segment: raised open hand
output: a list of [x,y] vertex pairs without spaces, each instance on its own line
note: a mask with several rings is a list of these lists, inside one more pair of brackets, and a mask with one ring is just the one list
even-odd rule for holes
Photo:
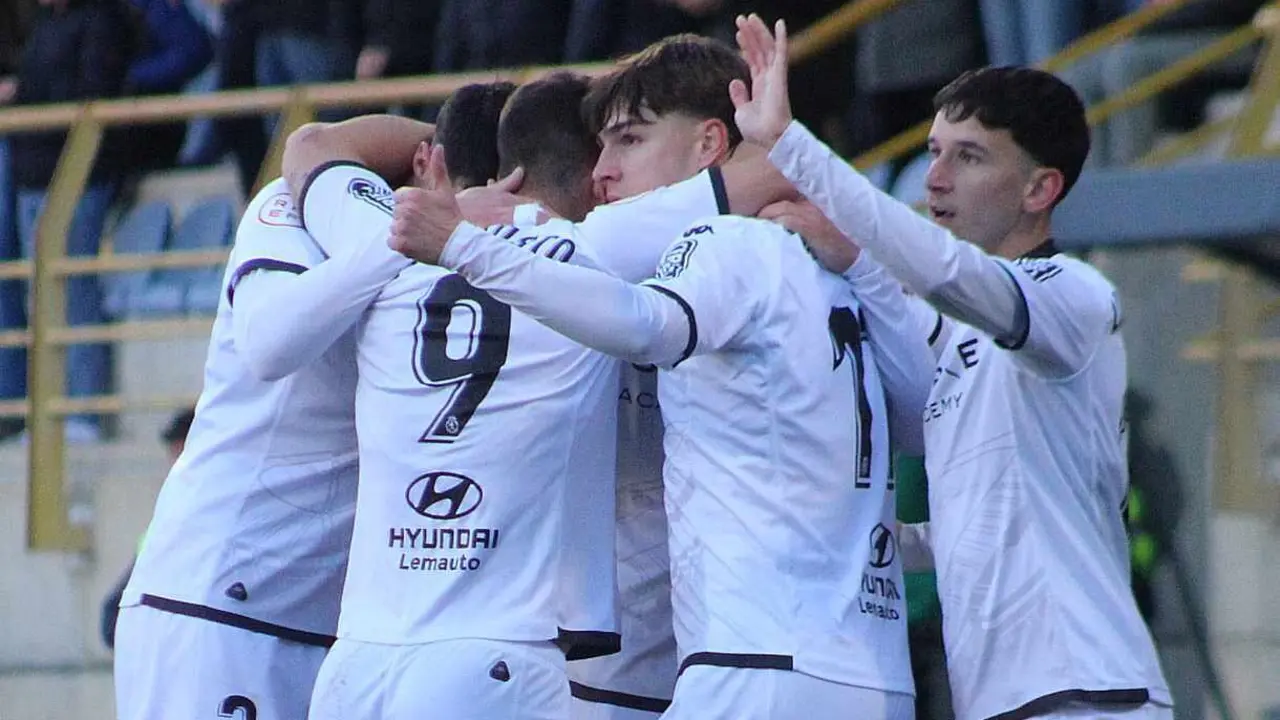
[[732,81],[729,88],[730,96],[735,108],[735,121],[746,140],[768,149],[772,148],[793,119],[788,92],[788,42],[785,21],[779,19],[775,25],[775,33],[771,33],[759,16],[753,14],[747,17],[738,16],[736,38],[751,73],[751,89],[739,80]]

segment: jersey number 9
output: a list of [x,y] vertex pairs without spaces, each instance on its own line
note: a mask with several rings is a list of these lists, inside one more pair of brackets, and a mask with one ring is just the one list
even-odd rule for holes
[[[507,359],[512,309],[469,284],[460,276],[451,274],[442,278],[418,303],[418,319],[414,342],[414,373],[419,382],[427,386],[451,388],[448,399],[418,441],[426,443],[451,443],[459,436],[491,389]],[[450,343],[450,327],[454,327],[453,344]]]

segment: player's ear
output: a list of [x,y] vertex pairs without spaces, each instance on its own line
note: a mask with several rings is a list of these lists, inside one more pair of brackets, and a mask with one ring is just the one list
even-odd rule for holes
[[697,129],[696,149],[699,167],[704,169],[717,164],[729,154],[729,131],[724,122],[718,119],[707,119],[700,122]]
[[1034,170],[1025,188],[1023,206],[1025,212],[1036,214],[1043,213],[1051,210],[1064,191],[1065,179],[1063,174],[1059,169],[1041,167]]
[[430,141],[423,141],[415,150],[412,163],[413,169],[413,185],[417,187],[424,187],[429,170],[432,145]]

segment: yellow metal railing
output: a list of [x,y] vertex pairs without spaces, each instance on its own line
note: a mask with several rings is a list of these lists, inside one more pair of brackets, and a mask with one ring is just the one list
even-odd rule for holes
[[[1197,53],[1141,81],[1126,91],[1105,100],[1090,110],[1090,122],[1101,122],[1116,113],[1138,104],[1163,91],[1199,74],[1215,63],[1250,45],[1263,35],[1263,28],[1248,24]],[[1135,35],[1168,14],[1190,4],[1217,0],[1171,0],[1165,3],[1149,4],[1138,11],[1086,35],[1038,65],[1044,69],[1057,73],[1092,55]],[[853,164],[862,169],[867,169],[901,156],[923,145],[927,139],[931,121],[927,119],[855,158]]]
[[[0,346],[28,345],[31,374],[29,399],[0,403],[0,416],[27,416],[30,435],[28,546],[33,549],[81,549],[87,546],[86,536],[68,523],[63,498],[63,417],[74,412],[117,412],[132,408],[168,408],[190,401],[186,398],[65,397],[64,348],[79,342],[160,338],[207,333],[211,323],[205,317],[69,328],[64,323],[65,277],[78,274],[217,265],[225,261],[225,250],[88,258],[66,258],[65,236],[106,126],[155,123],[198,117],[283,113],[256,186],[278,175],[284,138],[322,109],[383,107],[396,104],[441,100],[462,84],[500,79],[524,82],[561,68],[524,68],[428,77],[221,92],[200,96],[173,96],[0,110],[0,134],[26,130],[71,128],[37,231],[35,258],[28,262],[0,263],[0,278],[33,277],[30,331],[0,331]],[[1091,110],[1090,119],[1095,122],[1151,97],[1257,40],[1264,34],[1260,26],[1239,29],[1200,52],[1148,78]],[[855,0],[792,39],[793,60],[800,63],[845,38],[860,26],[893,7],[900,0]],[[1132,35],[1192,0],[1177,0],[1149,7],[1086,36],[1042,65],[1055,71]],[[922,143],[927,133],[927,122],[856,159],[857,165],[865,167],[902,154]],[[601,73],[608,65],[596,64],[568,68],[588,74]]]
[[[118,412],[127,408],[165,408],[189,402],[186,398],[65,397],[64,347],[84,341],[113,341],[208,333],[210,321],[198,318],[70,328],[64,325],[65,280],[68,275],[160,268],[209,266],[225,262],[226,251],[67,259],[65,238],[106,126],[158,123],[186,118],[282,113],[254,190],[278,175],[285,138],[322,109],[383,107],[395,104],[442,100],[461,85],[498,79],[526,82],[554,70],[569,69],[592,75],[603,71],[608,65],[594,64],[568,67],[495,70],[439,76],[230,91],[197,96],[168,96],[0,110],[0,133],[71,128],[49,192],[45,210],[36,228],[36,256],[29,262],[0,263],[0,278],[33,278],[29,331],[0,331],[0,347],[29,345],[29,398],[0,403],[0,417],[26,416],[29,433],[29,464],[28,547],[32,549],[73,550],[87,548],[87,536],[68,522],[63,495],[63,417],[76,412]],[[800,63],[845,38],[859,26],[895,5],[900,0],[855,0],[793,38],[793,59]]]

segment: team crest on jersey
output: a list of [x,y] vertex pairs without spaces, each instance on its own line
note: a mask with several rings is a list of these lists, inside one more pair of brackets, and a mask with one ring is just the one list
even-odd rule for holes
[[687,266],[690,258],[697,246],[697,241],[692,238],[686,237],[670,247],[660,262],[656,274],[658,280],[671,280],[681,275]]
[[302,228],[303,224],[300,215],[297,211],[290,194],[286,192],[273,195],[264,202],[259,208],[258,217],[260,223],[271,226]]
[[1036,282],[1044,283],[1062,272],[1062,267],[1049,258],[1027,257],[1013,261]]
[[389,214],[393,214],[395,205],[394,196],[390,190],[363,178],[357,178],[349,181],[348,191],[351,195]]

